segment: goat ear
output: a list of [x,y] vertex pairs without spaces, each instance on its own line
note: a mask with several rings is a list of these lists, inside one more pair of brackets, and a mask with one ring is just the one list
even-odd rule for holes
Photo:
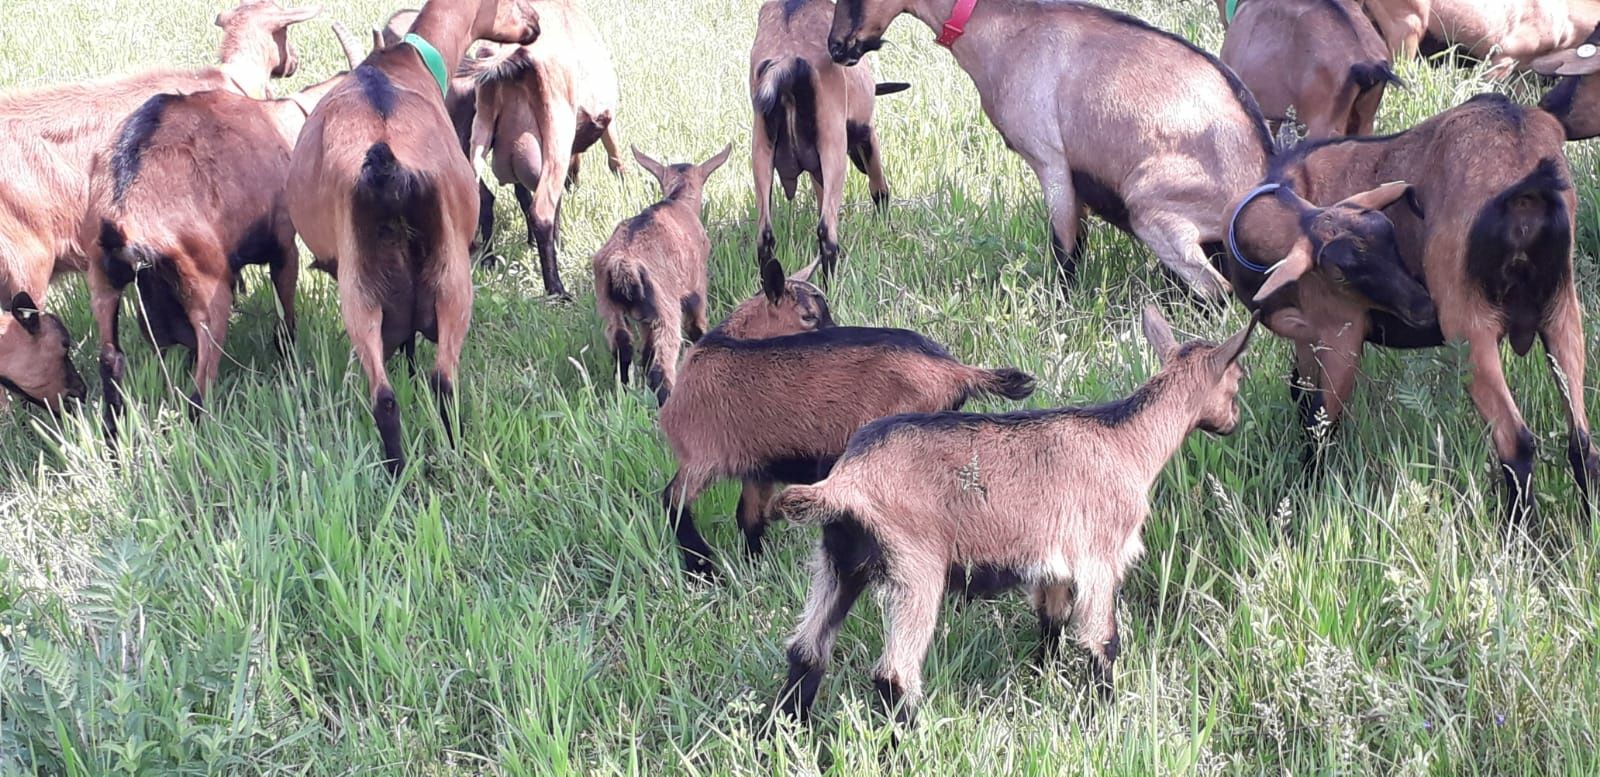
[[1213,371],[1219,375],[1238,360],[1247,347],[1254,331],[1261,319],[1259,311],[1254,314],[1245,328],[1231,337],[1213,351],[1210,358]]
[[13,317],[26,331],[35,334],[39,331],[40,321],[40,310],[30,295],[26,292],[20,292],[11,300],[10,312]]
[[1353,195],[1339,202],[1336,206],[1346,206],[1369,210],[1380,211],[1391,205],[1406,195],[1412,189],[1411,185],[1402,180],[1383,184],[1370,190]]
[[372,42],[372,51],[378,51],[385,48],[384,42],[383,31],[377,27],[371,28]]
[[769,259],[762,264],[761,271],[761,282],[762,290],[770,304],[777,304],[782,298],[786,288],[786,284],[781,265],[776,259]]
[[820,264],[821,259],[819,258],[795,273],[789,276],[789,280],[793,281],[809,283],[812,276]]
[[1179,347],[1170,326],[1156,306],[1150,305],[1145,307],[1142,313],[1142,329],[1145,337],[1156,353],[1161,364],[1166,365],[1177,352]]
[[218,14],[214,21],[215,26],[226,29],[235,12],[234,10],[229,10]]
[[1309,238],[1303,236],[1296,241],[1287,256],[1269,269],[1267,278],[1253,298],[1253,302],[1260,303],[1285,286],[1297,280],[1313,267],[1312,247]]
[[712,173],[726,162],[731,152],[731,142],[714,156],[701,164],[699,167],[700,172],[703,178],[708,178]]
[[650,157],[642,153],[635,147],[629,146],[638,164],[652,174],[664,188],[666,184],[666,171],[663,165]]
[[1587,75],[1600,71],[1600,48],[1593,43],[1586,42],[1576,48],[1559,51],[1537,58],[1531,64],[1531,69],[1542,75],[1551,76],[1580,76]]
[[306,21],[318,16],[322,10],[321,6],[311,5],[292,9],[287,9],[277,16],[277,20],[282,26],[286,26]]

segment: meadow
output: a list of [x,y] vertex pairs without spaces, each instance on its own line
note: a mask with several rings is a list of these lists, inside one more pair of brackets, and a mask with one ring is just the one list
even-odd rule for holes
[[[593,309],[588,259],[617,223],[658,198],[654,182],[635,166],[615,180],[595,153],[563,209],[562,271],[576,302],[546,301],[509,190],[499,198],[501,269],[478,272],[475,315],[461,371],[465,437],[450,448],[422,387],[395,371],[413,465],[397,483],[388,478],[329,278],[303,273],[300,338],[286,359],[274,349],[275,304],[263,275],[250,271],[208,417],[192,424],[181,400],[190,380],[183,353],[160,357],[128,330],[128,438],[114,460],[98,432],[99,393],[60,424],[17,403],[0,416],[0,773],[591,774],[1597,774],[1600,715],[1600,533],[1583,518],[1566,464],[1560,399],[1540,351],[1507,362],[1511,385],[1537,438],[1542,542],[1504,537],[1493,453],[1465,390],[1464,349],[1368,353],[1356,397],[1319,480],[1301,476],[1302,436],[1287,396],[1288,346],[1263,335],[1248,354],[1241,429],[1229,439],[1193,436],[1156,485],[1143,559],[1124,586],[1117,703],[1097,704],[1080,653],[1038,668],[1035,620],[1023,596],[946,606],[926,669],[927,705],[895,749],[868,675],[882,642],[875,604],[849,619],[811,727],[768,724],[784,671],[783,645],[802,607],[813,535],[779,524],[762,559],[747,560],[731,517],[737,489],[725,484],[701,500],[699,514],[728,574],[712,586],[682,576],[657,496],[673,470],[648,391],[618,387]],[[839,322],[916,328],[970,363],[1017,366],[1039,376],[1033,407],[1106,401],[1130,391],[1157,368],[1136,327],[1139,308],[1158,300],[1181,335],[1220,338],[1247,320],[1241,305],[1202,309],[1161,276],[1148,249],[1095,221],[1076,288],[1060,293],[1035,180],[982,116],[973,86],[923,25],[903,17],[876,58],[880,78],[914,85],[877,103],[892,207],[875,215],[862,178],[851,173],[842,228],[844,260],[830,296]],[[735,155],[709,182],[704,213],[713,239],[711,318],[756,291],[746,71],[755,0],[589,0],[622,77],[621,139],[667,161],[701,161],[731,141]],[[219,0],[8,0],[0,37],[0,89],[47,84],[152,66],[213,61]],[[1475,72],[1401,62],[1378,124],[1395,132],[1483,90],[1506,89],[1531,102],[1535,83],[1491,84]],[[344,0],[291,34],[303,58],[295,89],[342,66],[327,20],[365,30],[393,9],[375,0]],[[1594,149],[1568,145],[1582,203],[1576,277],[1590,311],[1600,299]],[[1215,51],[1222,34],[1209,1],[1117,0],[1113,4]],[[94,385],[97,346],[81,278],[59,281],[49,302],[78,338],[77,364]],[[780,259],[795,269],[815,253],[810,192],[776,208]]]

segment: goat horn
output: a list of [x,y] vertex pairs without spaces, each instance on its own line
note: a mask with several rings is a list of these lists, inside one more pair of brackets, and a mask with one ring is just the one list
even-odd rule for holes
[[342,23],[335,21],[330,25],[343,50],[349,69],[354,69],[362,58],[361,48],[352,33]]

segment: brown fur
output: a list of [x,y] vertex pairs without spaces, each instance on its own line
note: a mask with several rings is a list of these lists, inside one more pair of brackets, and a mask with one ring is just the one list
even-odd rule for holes
[[[1362,0],[1357,4],[1383,40],[1386,52],[1404,59],[1414,59],[1426,29],[1431,0]],[[1228,28],[1230,24],[1226,16],[1226,0],[1214,0],[1224,28]],[[1243,15],[1243,10],[1246,6],[1256,4],[1254,0],[1240,0],[1236,4],[1236,18]]]
[[193,70],[164,69],[76,84],[47,87],[0,96],[0,132],[6,139],[0,165],[6,172],[0,179],[0,300],[24,291],[44,303],[52,275],[84,270],[86,249],[78,240],[88,194],[88,176],[93,154],[109,145],[119,120],[156,93],[191,93],[219,88],[263,97],[270,76],[293,74],[297,60],[284,32],[289,25],[315,16],[317,7],[286,10],[270,0],[244,3],[216,19],[223,32],[220,66]]
[[[294,296],[299,269],[298,252],[284,191],[291,151],[307,117],[322,97],[340,82],[342,75],[280,100],[258,100],[223,90],[155,97],[118,126],[116,143],[97,154],[90,173],[90,202],[79,243],[89,248],[88,283],[101,341],[100,357],[107,429],[113,435],[122,404],[121,383],[125,362],[117,334],[123,288],[137,277],[141,291],[138,310],[146,332],[160,349],[180,343],[194,352],[194,390],[189,399],[198,412],[221,364],[238,273],[245,264],[268,264],[282,310],[285,337],[292,341],[295,330]],[[361,57],[345,30],[334,25],[351,67]]]
[[493,175],[502,184],[514,184],[528,225],[528,243],[538,251],[545,291],[552,296],[569,297],[560,279],[556,245],[560,207],[565,186],[577,182],[580,156],[598,140],[604,144],[611,172],[619,174],[624,170],[614,120],[620,94],[611,58],[592,19],[573,0],[538,0],[535,4],[545,33],[534,44],[512,49],[497,57],[481,60],[475,66],[479,75],[471,143],[475,166],[481,171],[483,155],[493,149]]
[[774,512],[798,523],[826,526],[813,566],[813,582],[804,615],[789,648],[790,674],[780,702],[787,711],[808,715],[838,631],[856,598],[870,585],[882,587],[886,625],[885,651],[875,671],[876,683],[908,722],[921,695],[921,670],[951,568],[994,568],[1012,571],[1031,586],[1048,654],[1070,612],[1080,645],[1092,655],[1091,669],[1101,691],[1109,696],[1119,643],[1115,600],[1130,565],[1144,554],[1141,532],[1150,510],[1148,496],[1161,471],[1196,427],[1229,435],[1239,422],[1235,399],[1243,370],[1239,361],[1255,322],[1222,345],[1193,343],[1180,347],[1153,306],[1145,311],[1145,329],[1162,362],[1162,370],[1128,399],[1100,407],[1001,414],[918,413],[881,419],[858,431],[827,479],[813,486],[792,486],[774,503]]
[[696,342],[708,328],[706,312],[710,242],[700,218],[704,182],[726,161],[731,148],[726,148],[699,166],[682,164],[666,167],[634,149],[636,160],[659,181],[665,199],[618,226],[609,241],[592,257],[597,310],[605,325],[606,339],[616,357],[621,383],[628,384],[633,338],[630,322],[638,323],[644,350],[641,365],[647,370],[650,387],[664,405],[674,386],[682,335]]
[[[1177,36],[1156,30],[1131,17],[1086,3],[996,0],[978,3],[963,34],[950,51],[975,84],[986,114],[1010,147],[1028,163],[1040,181],[1051,222],[1053,252],[1065,279],[1074,277],[1080,222],[1090,208],[1137,237],[1196,294],[1215,299],[1228,294],[1228,282],[1209,264],[1208,247],[1224,240],[1223,217],[1216,206],[1246,190],[1263,175],[1272,144],[1253,99],[1227,68]],[[896,16],[907,12],[938,32],[956,0],[841,0],[828,39],[834,61],[852,62],[881,43],[883,33]]]
[[1576,47],[1549,54],[1534,61],[1530,68],[1543,75],[1563,77],[1561,82],[1541,100],[1540,106],[1560,121],[1569,141],[1587,139],[1600,136],[1600,79],[1587,77],[1600,70],[1600,23],[1583,42],[1590,48]]
[[[497,44],[479,42],[472,46],[457,70],[450,75],[445,100],[446,110],[457,133],[463,154],[470,153],[470,136],[476,109],[476,94],[477,80],[472,73],[477,61],[491,57],[499,48]],[[419,12],[413,9],[396,11],[381,29],[374,29],[374,50],[396,45],[410,29]]]
[[1387,46],[1356,0],[1276,0],[1243,2],[1225,36],[1219,56],[1251,90],[1268,120],[1275,124],[1283,121],[1292,110],[1310,138],[1370,134],[1386,87],[1394,80]]
[[[1508,388],[1501,367],[1499,342],[1509,338],[1516,353],[1526,353],[1536,336],[1543,342],[1567,401],[1570,461],[1587,509],[1590,486],[1600,482],[1600,460],[1590,439],[1583,399],[1585,348],[1571,259],[1576,200],[1562,147],[1566,135],[1557,120],[1543,111],[1518,106],[1497,95],[1483,95],[1436,116],[1403,133],[1376,141],[1318,143],[1290,154],[1280,164],[1282,178],[1311,203],[1330,203],[1388,178],[1409,180],[1425,220],[1402,208],[1391,211],[1399,253],[1414,276],[1423,280],[1437,310],[1438,330],[1430,335],[1390,323],[1377,332],[1371,310],[1359,297],[1329,295],[1344,279],[1327,275],[1303,244],[1290,250],[1284,230],[1260,232],[1261,225],[1240,219],[1241,239],[1261,262],[1288,255],[1254,297],[1276,309],[1266,318],[1271,329],[1296,342],[1297,375],[1314,387],[1306,417],[1337,421],[1353,389],[1364,342],[1400,339],[1424,346],[1441,339],[1468,344],[1472,372],[1469,393],[1487,424],[1507,479],[1507,513],[1517,517],[1532,508],[1531,478],[1533,439]],[[1273,298],[1277,288],[1294,295],[1290,302]]]
[[[399,412],[384,364],[388,355],[412,344],[418,333],[438,343],[432,380],[443,413],[452,401],[461,350],[470,322],[473,295],[469,248],[479,212],[472,166],[457,148],[439,85],[411,46],[400,45],[374,52],[319,104],[306,122],[291,159],[287,188],[292,223],[320,264],[336,274],[344,323],[370,386],[369,395],[390,471],[397,474],[404,464]],[[421,10],[412,30],[436,48],[447,63],[459,62],[472,41],[479,38],[524,45],[538,36],[538,20],[528,0],[432,0]]]
[[1507,76],[1517,69],[1525,69],[1535,60],[1549,53],[1578,46],[1600,22],[1600,0],[1432,0],[1424,5],[1429,34],[1445,42],[1460,44],[1471,56],[1492,63],[1491,76]]
[[0,389],[56,413],[60,412],[68,399],[83,400],[86,388],[71,360],[72,341],[65,326],[57,316],[42,312],[29,294],[22,292],[13,296],[0,317]]
[[[820,211],[818,238],[824,278],[832,274],[838,255],[838,222],[849,159],[867,176],[873,203],[881,209],[888,205],[890,194],[881,166],[881,149],[873,125],[876,86],[869,61],[845,68],[833,62],[824,44],[835,5],[829,0],[768,0],[759,9],[756,35],[750,55],[749,87],[754,113],[752,128],[752,161],[758,217],[758,266],[774,259],[775,239],[771,227],[772,176],[776,169],[787,198],[793,200],[801,172],[811,175]],[[769,120],[783,128],[778,138],[768,131]],[[796,105],[810,95],[811,105]],[[791,79],[805,79],[805,84],[793,85]]]
[[[764,496],[779,482],[812,482],[822,476],[833,459],[842,454],[851,434],[868,421],[894,413],[958,408],[971,396],[1002,394],[1013,399],[1025,398],[1033,389],[1032,379],[1014,370],[987,370],[964,365],[921,336],[902,330],[833,327],[819,289],[792,278],[774,306],[769,296],[744,302],[728,322],[701,340],[686,355],[673,395],[661,410],[660,425],[678,461],[678,470],[664,494],[687,570],[702,574],[712,572],[711,550],[695,527],[689,508],[704,490],[721,479],[738,478],[746,484],[739,517],[751,554],[759,553],[766,524]],[[794,322],[817,331],[787,338],[773,328],[775,315],[758,311],[790,307]]]

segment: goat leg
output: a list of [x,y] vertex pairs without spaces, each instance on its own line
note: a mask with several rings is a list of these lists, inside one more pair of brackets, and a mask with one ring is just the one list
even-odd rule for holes
[[685,570],[691,575],[708,581],[716,576],[716,570],[711,561],[713,551],[695,526],[691,505],[708,483],[705,478],[691,476],[680,470],[669,483],[662,495],[663,505],[668,514],[670,524],[676,537]]
[[1594,489],[1600,486],[1600,457],[1592,440],[1583,399],[1585,359],[1581,314],[1573,287],[1569,284],[1539,335],[1550,358],[1552,373],[1565,401],[1569,431],[1568,458],[1581,499],[1585,517],[1592,520]]
[[493,269],[501,259],[493,253],[492,245],[495,227],[495,217],[494,213],[495,199],[493,191],[487,184],[479,180],[479,211],[477,232],[479,241],[472,247],[471,252],[479,256],[479,266],[485,269]]

